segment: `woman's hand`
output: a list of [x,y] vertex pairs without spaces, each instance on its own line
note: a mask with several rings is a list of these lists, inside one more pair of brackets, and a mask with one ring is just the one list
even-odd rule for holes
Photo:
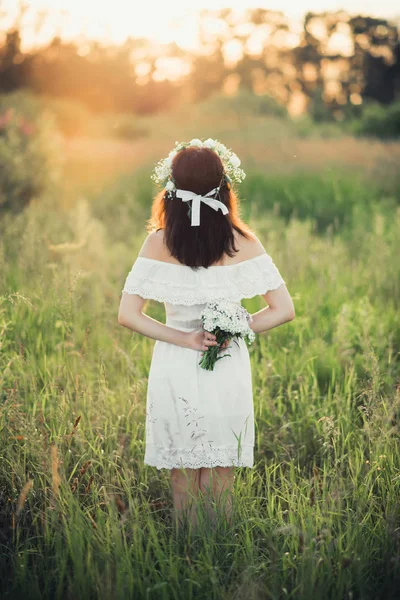
[[188,348],[199,351],[207,351],[208,347],[217,345],[216,336],[213,334],[202,329],[198,330],[194,330],[187,333],[187,344]]
[[[228,347],[231,341],[232,340],[228,339],[221,344],[218,350],[218,352],[220,352]],[[201,354],[202,358],[203,357],[205,352],[204,350]]]
[[[187,347],[194,350],[201,351],[203,356],[204,352],[207,351],[210,346],[217,346],[216,336],[210,332],[209,332],[202,329],[198,330],[194,330],[186,334],[188,342]],[[229,345],[231,341],[230,339],[226,339],[220,346],[219,351],[226,349]]]
[[226,349],[229,345],[231,341],[232,340],[228,339],[226,340],[221,344],[220,349],[221,350]]

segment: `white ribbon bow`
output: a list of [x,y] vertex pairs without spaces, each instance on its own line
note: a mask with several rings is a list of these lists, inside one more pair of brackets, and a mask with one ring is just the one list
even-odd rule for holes
[[208,198],[218,191],[218,188],[214,188],[204,196],[202,196],[190,191],[177,189],[176,192],[176,197],[181,199],[185,202],[192,200],[191,222],[191,226],[200,226],[200,206],[201,202],[203,202],[215,210],[221,209],[222,212],[225,216],[229,211],[225,204],[219,201],[214,198]]

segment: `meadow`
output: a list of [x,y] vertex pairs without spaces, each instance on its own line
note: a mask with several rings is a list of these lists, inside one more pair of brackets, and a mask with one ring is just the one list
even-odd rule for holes
[[[142,120],[143,139],[127,140],[87,135],[63,140],[64,169],[59,186],[31,202],[22,212],[3,214],[0,220],[0,506],[1,585],[3,598],[270,600],[396,599],[400,583],[400,381],[399,377],[400,323],[400,180],[398,175],[399,143],[360,139],[338,129],[221,109],[210,103],[197,108]],[[149,177],[153,162],[166,154],[175,142],[193,137],[217,137],[237,152],[248,175],[240,190],[242,213],[276,262],[295,301],[296,320],[258,337],[251,348],[256,428],[255,467],[236,471],[233,526],[205,527],[201,535],[174,536],[170,512],[172,502],[168,471],[143,465],[147,379],[154,342],[117,325],[117,315],[123,283],[145,236],[153,191]],[[146,313],[163,320],[163,306],[149,301]],[[242,302],[251,313],[263,307],[261,297]]]

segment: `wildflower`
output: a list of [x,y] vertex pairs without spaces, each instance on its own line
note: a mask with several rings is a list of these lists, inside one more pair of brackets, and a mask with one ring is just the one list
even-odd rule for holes
[[233,302],[225,301],[216,301],[207,304],[202,314],[203,329],[216,335],[218,345],[207,349],[199,365],[206,370],[213,370],[216,363],[220,359],[231,355],[218,356],[219,349],[223,343],[231,338],[244,338],[249,345],[255,340],[255,332],[250,328],[250,324],[252,317],[244,307]]

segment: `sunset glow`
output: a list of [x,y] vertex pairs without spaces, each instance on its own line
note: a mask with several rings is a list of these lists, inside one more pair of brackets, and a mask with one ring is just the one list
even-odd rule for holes
[[[304,16],[307,12],[339,11],[343,8],[339,0],[230,0],[229,5],[230,15],[228,20],[223,17],[215,18],[213,11],[220,10],[227,6],[226,0],[192,0],[189,6],[181,0],[171,0],[167,3],[158,0],[140,4],[126,0],[115,0],[111,3],[100,3],[93,0],[30,0],[23,5],[13,0],[0,0],[3,39],[6,31],[17,28],[22,34],[21,49],[26,52],[33,48],[48,45],[55,37],[59,37],[65,42],[71,41],[76,45],[78,54],[82,56],[90,52],[94,40],[104,45],[117,46],[124,44],[129,38],[143,39],[147,41],[130,52],[139,85],[147,85],[148,81],[178,80],[190,74],[191,68],[190,53],[204,54],[213,53],[219,42],[226,66],[234,69],[246,54],[258,61],[268,44],[269,68],[275,59],[275,49],[293,48],[298,45],[303,34]],[[328,34],[327,23],[322,19],[314,18],[308,24],[308,31],[324,45],[325,56],[340,54],[344,57],[352,56],[354,49],[350,26],[343,22],[332,36]],[[395,18],[395,4],[390,0],[382,0],[377,8],[372,0],[349,0],[345,6],[348,13]],[[273,13],[269,22],[255,26],[250,17],[250,9],[265,8]],[[253,84],[258,94],[267,93],[263,76],[259,82],[255,73]],[[229,93],[235,93],[238,83],[234,77],[224,82],[224,89]],[[309,81],[313,80],[314,75],[310,70],[310,65],[305,65]],[[371,49],[371,52],[391,52],[385,47]],[[175,44],[175,50],[171,49],[170,44]],[[201,11],[211,11],[207,15]]]
[[[220,9],[228,6],[242,13],[247,9],[259,7],[282,11],[295,22],[300,19],[307,11],[339,10],[343,8],[350,12],[394,18],[399,14],[397,3],[392,0],[382,0],[378,4],[372,0],[349,0],[345,4],[337,0],[229,0],[192,0],[188,9],[188,3],[178,0],[141,2],[125,0],[103,3],[92,0],[32,0],[27,3],[27,9],[21,18],[25,47],[46,43],[58,34],[64,39],[82,40],[95,39],[107,43],[122,43],[129,37],[145,37],[159,44],[175,42],[183,49],[193,49],[199,46],[197,12],[203,9]],[[6,26],[12,26],[18,18],[18,3],[14,0],[3,0],[0,5],[5,17],[4,21]],[[260,41],[255,39],[252,43],[256,53]]]

